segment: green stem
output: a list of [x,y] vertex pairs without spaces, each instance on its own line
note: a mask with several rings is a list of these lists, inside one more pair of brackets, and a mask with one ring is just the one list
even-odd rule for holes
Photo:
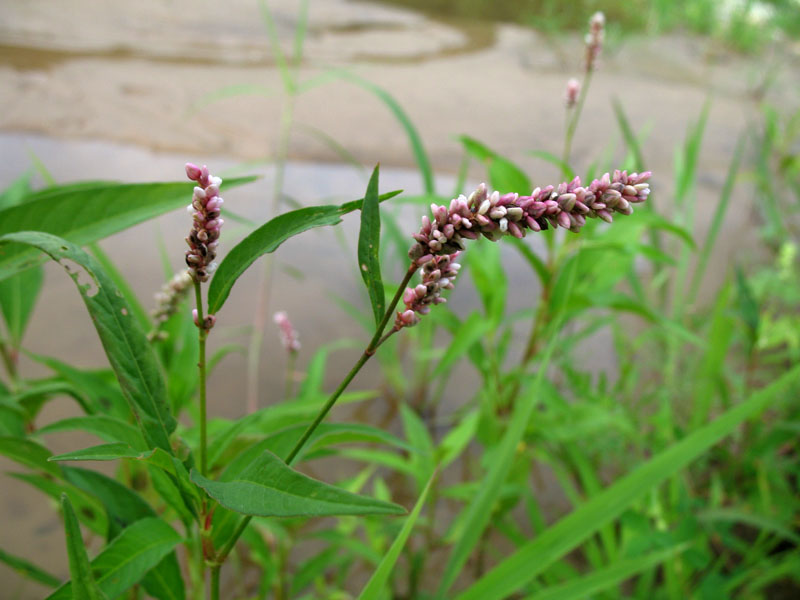
[[219,600],[220,596],[220,573],[221,565],[216,565],[211,568],[211,600]]
[[290,350],[288,358],[285,386],[285,398],[292,398],[294,391],[294,376],[297,352],[293,350]]
[[569,161],[571,153],[572,143],[588,92],[590,86],[593,70],[586,71],[577,104],[568,122],[565,138],[564,150],[562,160],[565,164],[570,165]]
[[197,310],[199,351],[198,363],[199,379],[200,411],[200,471],[203,476],[207,476],[207,436],[206,381],[207,377],[206,368],[206,340],[208,332],[203,326],[204,322],[203,306],[200,282],[196,278],[194,282],[195,288],[195,294]]
[[[395,308],[401,299],[407,285],[419,267],[413,262],[409,267],[392,300],[387,307],[386,311],[371,340],[361,356],[336,389],[303,434],[285,460],[287,465],[291,465],[315,430],[327,415],[345,389],[367,361],[372,357],[377,349],[395,330],[390,331],[386,336],[382,336],[383,332],[394,313]],[[218,561],[221,565],[249,524],[253,516],[246,516],[239,524],[235,532],[218,554]]]

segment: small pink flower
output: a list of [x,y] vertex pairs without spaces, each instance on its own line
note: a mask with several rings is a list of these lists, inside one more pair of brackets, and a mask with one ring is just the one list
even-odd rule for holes
[[566,104],[567,108],[572,108],[577,102],[578,97],[580,93],[581,85],[579,81],[574,78],[570,78],[567,83],[565,97]]
[[300,345],[297,332],[292,325],[285,310],[274,313],[273,319],[279,328],[282,343],[287,352],[291,354],[298,352],[301,346]]

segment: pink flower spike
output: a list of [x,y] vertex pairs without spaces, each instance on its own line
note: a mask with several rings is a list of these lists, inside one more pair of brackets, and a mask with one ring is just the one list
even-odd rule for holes
[[206,166],[200,167],[192,163],[187,163],[186,168],[187,177],[191,180],[195,181],[199,184],[194,187],[191,207],[193,211],[193,224],[189,235],[186,239],[189,249],[186,253],[185,260],[191,274],[194,279],[199,282],[207,281],[213,268],[220,231],[223,221],[220,217],[220,206],[223,201],[218,195],[221,181],[218,177],[210,176]]

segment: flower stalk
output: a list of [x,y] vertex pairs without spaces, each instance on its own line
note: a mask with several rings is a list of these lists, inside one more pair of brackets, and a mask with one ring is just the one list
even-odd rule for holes
[[223,221],[220,217],[221,207],[223,200],[219,195],[221,178],[210,175],[208,168],[187,163],[185,169],[188,178],[198,184],[193,191],[192,202],[188,209],[193,215],[193,224],[186,241],[189,247],[185,255],[185,261],[194,284],[196,307],[193,311],[193,320],[198,329],[199,354],[198,358],[200,418],[200,470],[202,475],[207,475],[207,454],[206,341],[208,333],[215,323],[215,316],[210,314],[204,316],[201,283],[207,281],[216,266],[215,260],[220,231]]

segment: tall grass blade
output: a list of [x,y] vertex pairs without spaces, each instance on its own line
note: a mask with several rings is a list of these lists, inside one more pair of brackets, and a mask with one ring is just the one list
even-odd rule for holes
[[402,528],[359,596],[359,600],[380,600],[402,550],[413,529],[426,500],[432,484],[437,474],[433,473],[424,488],[411,513],[406,519]]

